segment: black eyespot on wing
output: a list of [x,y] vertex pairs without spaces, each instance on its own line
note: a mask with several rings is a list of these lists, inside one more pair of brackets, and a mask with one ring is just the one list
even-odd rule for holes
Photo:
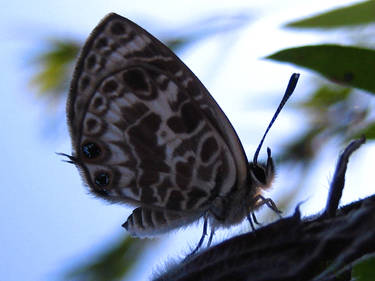
[[101,151],[100,147],[96,144],[92,142],[88,142],[84,144],[83,144],[81,149],[84,156],[89,159],[94,159],[100,156],[102,151]]
[[95,184],[100,187],[104,187],[109,185],[110,181],[110,177],[108,173],[104,172],[99,172],[95,177]]

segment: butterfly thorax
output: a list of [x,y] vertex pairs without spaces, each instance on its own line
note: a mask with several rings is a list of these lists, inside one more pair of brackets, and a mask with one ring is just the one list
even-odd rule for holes
[[244,186],[237,190],[229,196],[223,197],[217,197],[213,202],[210,209],[211,219],[211,224],[214,228],[219,227],[229,227],[237,224],[243,221],[249,213],[252,205],[253,207],[256,203],[255,201],[256,193],[260,193],[260,188],[255,188],[257,189]]

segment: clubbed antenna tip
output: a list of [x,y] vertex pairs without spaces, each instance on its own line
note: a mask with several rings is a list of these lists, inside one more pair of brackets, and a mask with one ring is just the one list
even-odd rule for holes
[[263,144],[265,138],[268,132],[272,126],[277,117],[287,101],[294,91],[298,80],[300,75],[299,73],[293,73],[289,81],[287,88],[283,97],[267,128],[258,146],[254,155],[253,162],[255,164],[257,164],[257,161],[260,150]]

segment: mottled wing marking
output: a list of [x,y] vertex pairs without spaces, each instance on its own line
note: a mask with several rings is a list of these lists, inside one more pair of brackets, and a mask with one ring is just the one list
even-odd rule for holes
[[[68,117],[73,143],[73,154],[89,186],[97,193],[113,201],[123,201],[145,206],[182,211],[207,209],[209,202],[218,195],[225,195],[246,179],[246,157],[237,136],[226,117],[201,83],[187,67],[167,48],[151,35],[135,24],[117,15],[113,14],[106,17],[93,32],[84,47],[77,65],[68,101]],[[92,150],[89,155],[83,151],[91,147],[100,152],[98,157],[86,157],[93,155]],[[105,173],[110,175],[109,180],[104,177]]]

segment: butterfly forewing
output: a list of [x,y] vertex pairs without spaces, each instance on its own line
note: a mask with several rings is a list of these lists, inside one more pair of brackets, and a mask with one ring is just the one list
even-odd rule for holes
[[73,158],[80,169],[85,180],[94,192],[112,201],[126,202],[152,209],[171,210],[194,215],[208,209],[211,202],[218,196],[225,196],[247,180],[247,160],[239,140],[229,121],[205,88],[195,76],[169,49],[147,32],[132,22],[115,14],[110,14],[97,26],[85,44],[77,64],[68,102],[68,119],[73,145]]

